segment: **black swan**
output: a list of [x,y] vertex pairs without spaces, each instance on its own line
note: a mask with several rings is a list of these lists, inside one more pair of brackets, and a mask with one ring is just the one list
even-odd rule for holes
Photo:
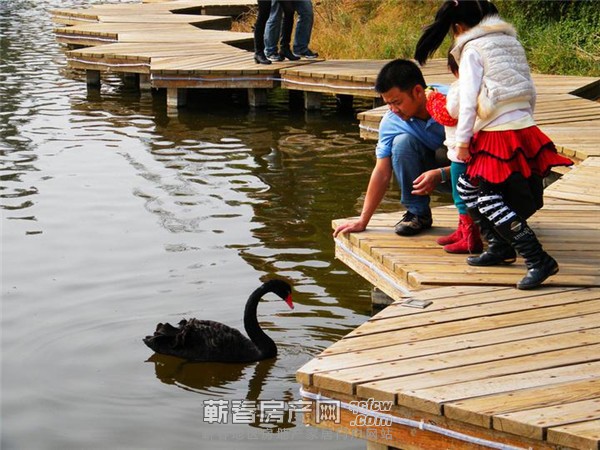
[[277,347],[271,338],[264,333],[259,324],[256,316],[258,303],[266,293],[272,292],[279,296],[293,309],[290,285],[283,280],[269,280],[251,294],[246,303],[244,315],[244,327],[250,339],[246,337],[238,330],[217,322],[207,320],[189,319],[180,321],[177,328],[167,323],[157,325],[156,330],[152,336],[146,336],[143,340],[146,345],[157,353],[175,356],[191,361],[206,362],[251,362],[271,358],[277,356]]

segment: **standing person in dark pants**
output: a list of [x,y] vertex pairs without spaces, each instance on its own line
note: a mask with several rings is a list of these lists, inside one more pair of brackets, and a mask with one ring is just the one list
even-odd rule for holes
[[[313,6],[311,0],[272,0],[271,13],[265,29],[265,55],[272,61],[281,61],[287,58],[292,61],[298,60],[302,57],[309,59],[313,59],[318,57],[317,53],[311,51],[308,47],[310,40],[314,18]],[[291,38],[295,13],[298,13],[298,17],[294,40],[293,53],[291,46]],[[279,42],[279,52],[278,49],[278,40]],[[283,22],[281,17],[283,13]]]
[[265,54],[268,59],[275,62],[282,61],[286,58],[292,61],[301,59],[294,55],[291,50],[291,38],[294,22],[294,17],[295,9],[292,1],[288,0],[272,0],[271,5],[270,15],[267,22],[264,35],[265,49]]
[[257,0],[258,4],[258,11],[256,21],[254,27],[254,46],[255,50],[254,59],[257,64],[271,64],[271,61],[265,56],[265,43],[264,41],[265,27],[270,15],[271,9],[271,0]]
[[303,57],[309,59],[314,59],[318,57],[318,53],[311,51],[309,48],[314,18],[314,16],[312,0],[294,0],[293,3],[298,16],[294,41],[293,52],[296,56]]

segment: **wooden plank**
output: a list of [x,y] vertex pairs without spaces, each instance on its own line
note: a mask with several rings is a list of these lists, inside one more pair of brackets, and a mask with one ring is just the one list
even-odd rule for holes
[[221,30],[229,29],[231,24],[231,18],[227,17],[189,14],[151,14],[119,15],[110,15],[98,15],[98,21],[104,23],[170,23],[183,23],[192,24],[201,28],[208,25],[213,26],[218,26]]
[[[559,382],[518,390],[512,390],[499,393],[456,401],[444,404],[443,412],[446,417],[485,427],[492,427],[492,416],[503,413],[513,412],[536,407],[558,405],[575,401],[600,398],[600,373],[597,378]],[[478,395],[476,390],[469,395]],[[456,386],[460,389],[460,384]],[[463,391],[463,395],[468,395]]]
[[403,330],[414,327],[420,327],[426,325],[432,325],[498,315],[517,312],[528,313],[538,313],[541,309],[553,306],[579,302],[583,301],[600,299],[600,291],[585,289],[578,291],[559,291],[554,293],[547,291],[538,292],[530,296],[517,296],[507,291],[505,301],[487,302],[479,303],[462,307],[450,308],[445,308],[443,314],[439,314],[439,310],[421,311],[417,314],[406,316],[393,316],[389,318],[375,321],[369,321],[349,334],[347,338],[375,333],[383,333],[388,331]]
[[450,369],[439,373],[432,372],[425,377],[421,375],[377,381],[362,384],[357,387],[357,395],[362,398],[376,398],[382,400],[394,400],[401,405],[409,396],[404,393],[414,390],[439,387],[441,391],[454,389],[465,394],[456,394],[461,398],[477,395],[485,395],[558,383],[589,379],[597,379],[600,368],[600,361],[592,361],[561,365],[545,368],[541,367],[530,371],[501,374],[480,378],[473,375],[462,379],[458,369]]
[[289,75],[282,78],[282,87],[293,90],[300,90],[308,92],[314,92],[334,94],[359,96],[372,98],[380,96],[374,90],[370,83],[359,84],[352,81],[342,80],[326,79],[318,80],[301,78]]
[[[408,390],[398,393],[397,402],[405,406],[415,409],[441,414],[446,408],[451,406],[445,404],[473,397],[484,395],[478,387],[474,384],[468,382],[466,383],[453,383],[452,388],[436,386],[428,388]],[[534,404],[530,407],[540,406],[542,402],[541,393],[538,397],[539,403],[535,405],[535,399],[532,395],[527,398],[521,398],[512,391],[505,399],[501,396],[494,397],[487,403],[487,408],[498,407],[498,413],[510,411],[512,410],[500,411],[504,408],[507,408],[514,396],[514,405],[521,404],[526,409],[526,402],[531,400]],[[506,384],[500,383],[493,387],[497,390],[493,393],[505,393]],[[511,391],[520,389],[517,383],[513,383],[508,390]],[[585,330],[591,336],[595,336],[597,332],[597,330]],[[477,417],[478,421],[482,422],[486,419],[482,417]],[[561,381],[555,380],[551,383],[544,383],[546,385]],[[535,346],[535,342],[532,341],[527,343]],[[600,379],[600,376],[596,376],[595,379]],[[597,396],[593,395],[589,398],[594,398]],[[469,413],[473,415],[472,409]],[[565,339],[570,339],[566,335]]]
[[380,70],[389,60],[328,60],[318,62],[308,67],[298,68],[286,70],[281,75],[285,77],[290,76],[300,77],[305,79],[316,78],[314,79],[325,78],[332,80],[338,79],[363,83],[369,83],[372,87]]
[[600,197],[597,192],[592,189],[584,191],[574,186],[564,185],[559,188],[547,194],[556,198],[560,198],[570,200],[586,203],[600,203]]
[[546,189],[545,195],[556,198],[572,199],[572,200],[597,204],[600,204],[600,194],[597,193],[600,186],[597,175],[598,164],[600,164],[600,158],[590,158],[574,168],[567,174]]
[[203,55],[227,52],[228,53],[245,53],[245,51],[220,42],[212,42],[199,46],[194,43],[155,43],[151,45],[144,43],[122,43],[108,44],[96,47],[73,50],[66,53],[71,56],[93,56],[100,57],[104,56],[109,57],[144,57],[148,58],[153,57],[193,57],[199,55]]
[[358,385],[379,380],[414,376],[420,374],[424,378],[430,378],[433,373],[439,380],[430,382],[440,383],[443,378],[453,381],[444,381],[440,384],[475,379],[482,379],[488,377],[535,370],[543,368],[591,361],[600,359],[600,354],[594,355],[593,352],[600,350],[600,344],[596,342],[597,335],[587,330],[576,333],[567,340],[562,340],[554,336],[536,338],[526,341],[516,348],[512,343],[495,345],[493,353],[488,348],[460,350],[443,354],[438,357],[432,356],[418,357],[405,360],[373,364],[366,367],[352,368],[313,374],[313,385],[328,390],[350,394],[355,394]]
[[105,35],[109,33],[114,34],[129,31],[145,31],[149,32],[158,30],[165,31],[176,31],[193,32],[198,31],[198,28],[186,23],[171,23],[149,22],[115,22],[111,23],[95,23],[59,28],[55,29],[55,33],[61,33],[77,35]]
[[[432,302],[426,309],[411,308],[403,305],[402,301],[395,302],[369,319],[368,323],[379,323],[387,319],[430,313],[434,311],[446,311],[455,308],[463,308],[468,306],[492,303],[509,299],[533,297],[539,295],[544,295],[540,292],[519,292],[512,288],[497,286],[492,287],[466,286],[451,286],[447,288],[442,288],[416,292],[410,297],[418,299],[428,300]],[[574,292],[575,288],[545,288],[541,291],[545,294],[561,292]],[[368,334],[362,326],[344,338]]]
[[[229,43],[237,43],[250,42],[253,38],[250,33],[236,33],[225,31],[213,31],[210,35],[204,30],[197,29],[192,33],[185,31],[171,31],[164,33],[149,33],[145,31],[122,32],[118,34],[118,42],[143,42],[148,43],[181,42],[191,42],[202,43],[208,40]],[[222,33],[220,36],[215,33]]]
[[600,450],[600,420],[591,420],[562,426],[552,427],[547,430],[547,439],[549,443],[567,447],[573,447],[582,450]]
[[189,72],[196,74],[208,74],[215,73],[218,67],[225,65],[234,66],[230,73],[235,74],[236,71],[240,72],[238,63],[253,60],[253,55],[248,52],[238,54],[209,55],[201,57],[196,57],[192,60],[179,60],[179,62],[173,62],[169,65],[164,60],[156,65],[157,70],[161,70],[161,73],[168,73],[171,71],[177,71],[178,73]]
[[133,73],[150,74],[150,64],[142,61],[132,61],[112,58],[101,60],[89,59],[69,58],[69,66],[73,68],[89,70],[94,70],[106,72],[112,72],[114,67],[118,67],[118,72],[123,73]]
[[[517,345],[524,340],[544,336],[555,335],[593,328],[597,327],[600,319],[600,313],[573,318],[564,318],[542,324],[535,323],[506,328],[500,330],[489,330],[448,337],[436,338],[424,341],[394,344],[383,347],[351,351],[347,347],[340,352],[332,352],[335,348],[335,344],[327,349],[329,353],[324,353],[310,361],[300,368],[297,373],[297,381],[305,385],[313,384],[313,375],[317,373],[370,365],[385,362],[444,353],[453,351],[490,346],[496,344],[512,342]],[[361,338],[352,340],[356,343]]]
[[394,280],[394,273],[390,271],[385,267],[375,270],[370,266],[364,262],[368,256],[359,249],[354,248],[350,245],[346,244],[342,244],[341,240],[336,243],[335,252],[335,257],[344,263],[372,284],[377,287],[383,292],[395,300],[399,300],[407,295],[407,291]]
[[371,335],[358,339],[345,339],[337,344],[334,351],[326,350],[322,354],[340,353],[346,351],[355,351],[387,346],[399,343],[422,341],[443,337],[458,336],[468,333],[490,330],[496,330],[501,333],[504,328],[528,324],[538,324],[543,327],[545,322],[567,317],[576,317],[589,314],[595,314],[599,312],[599,306],[596,301],[555,306],[542,309],[535,314],[525,314],[517,312],[488,317],[467,319],[457,322],[451,322],[432,325],[426,325]]
[[261,89],[272,89],[274,86],[274,82],[268,75],[257,76],[247,80],[239,79],[228,79],[219,75],[203,75],[196,77],[188,77],[182,76],[181,78],[165,76],[153,76],[153,86],[157,87],[176,88],[202,88],[225,89],[246,89],[250,88]]
[[600,419],[600,398],[532,409],[524,411],[502,414],[493,417],[493,428],[499,430],[526,437],[535,439],[544,440],[547,428],[560,425],[586,421]]
[[[415,272],[407,274],[407,285],[414,289],[423,289],[429,286],[437,286],[455,284],[457,275],[449,274],[429,275]],[[600,276],[596,275],[569,275],[559,272],[559,274],[553,276],[543,283],[548,286],[586,286],[591,287],[600,285]],[[512,275],[499,274],[497,275],[471,275],[464,280],[464,284],[493,285],[501,284],[514,286],[522,277],[516,277]]]

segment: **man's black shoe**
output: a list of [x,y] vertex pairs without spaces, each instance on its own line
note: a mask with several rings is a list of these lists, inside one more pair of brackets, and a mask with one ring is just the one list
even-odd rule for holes
[[300,57],[295,55],[289,48],[282,48],[280,52],[280,55],[285,58],[286,58],[291,61],[296,61],[301,59]]
[[414,214],[409,211],[407,211],[399,222],[395,226],[395,233],[402,236],[410,236],[415,235],[419,233],[424,230],[431,228],[432,224],[432,216],[418,216]]
[[308,59],[314,59],[318,58],[318,53],[316,52],[314,52],[309,49],[308,49],[302,53],[293,53],[298,57],[302,57]]
[[260,52],[262,53],[255,53],[254,58],[254,59],[257,64],[261,64],[268,65],[272,63],[264,54],[264,53]]

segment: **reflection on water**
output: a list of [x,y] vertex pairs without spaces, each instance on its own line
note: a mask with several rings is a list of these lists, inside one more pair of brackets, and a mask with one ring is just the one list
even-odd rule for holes
[[[363,444],[301,426],[296,418],[286,416],[281,424],[207,424],[203,419],[203,400],[298,400],[295,370],[365,320],[370,309],[368,284],[334,259],[330,220],[357,213],[373,162],[373,144],[360,141],[354,113],[339,112],[331,99],[320,113],[289,112],[287,92],[273,92],[268,110],[248,110],[242,93],[195,92],[188,108],[175,117],[166,114],[164,92],[140,93],[114,75],[106,77],[100,90],[86,90],[83,74],[66,71],[64,54],[54,41],[48,10],[107,2],[85,0],[0,1],[1,66],[0,71],[0,206],[2,225],[2,448],[282,448],[302,448],[317,438],[322,449],[363,448]],[[277,302],[262,302],[258,312],[261,325],[280,347],[278,358],[247,365],[195,364],[152,354],[140,340],[160,321],[178,322],[183,316],[213,319],[241,329],[244,300],[263,280],[280,277],[293,284],[296,310],[282,312]],[[392,192],[384,208],[397,208],[397,193]]]
[[[246,364],[204,363],[193,363],[174,357],[166,355],[154,354],[147,361],[153,363],[157,379],[166,384],[171,384],[189,390],[216,396],[226,396],[230,391],[226,386],[245,375]],[[258,394],[260,395],[261,383]]]

